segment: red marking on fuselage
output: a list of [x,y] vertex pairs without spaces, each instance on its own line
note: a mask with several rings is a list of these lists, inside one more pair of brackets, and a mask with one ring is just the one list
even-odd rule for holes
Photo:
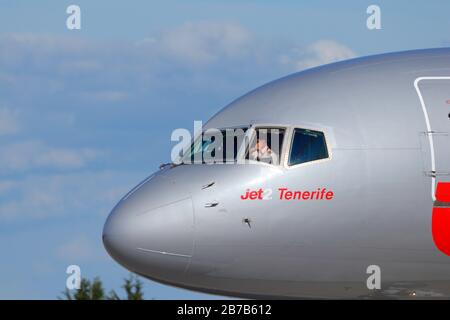
[[[444,182],[438,182],[436,190],[436,199],[439,203],[443,203],[433,208],[432,217],[432,233],[434,242],[437,248],[446,255],[450,256],[450,183]],[[446,203],[449,203],[449,206],[446,206]]]
[[446,208],[434,207],[433,210],[432,225],[432,229],[433,239],[436,246],[439,250],[446,254],[450,256],[450,208]]
[[450,182],[438,182],[437,188],[436,191],[436,200],[440,202],[450,202]]

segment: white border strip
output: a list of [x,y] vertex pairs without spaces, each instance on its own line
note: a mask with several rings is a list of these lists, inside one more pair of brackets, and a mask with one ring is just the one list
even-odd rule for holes
[[[419,82],[423,80],[450,80],[450,76],[425,76],[416,78],[414,82],[414,86],[416,90],[419,97],[422,108],[424,114],[430,146],[431,160],[431,170],[436,173],[435,162],[435,154],[433,136],[432,134],[428,134],[432,131],[429,118],[427,109],[422,95],[419,86]],[[432,176],[431,191],[431,195],[434,202],[436,200],[435,195],[435,191],[436,177]]]
[[179,257],[192,258],[192,256],[190,255],[174,253],[162,251],[148,249],[142,248],[135,248],[138,250],[146,252],[155,253],[163,255],[175,256]]

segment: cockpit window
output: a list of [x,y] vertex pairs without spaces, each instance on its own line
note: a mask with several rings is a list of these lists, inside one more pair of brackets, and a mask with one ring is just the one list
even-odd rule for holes
[[295,165],[312,161],[329,158],[329,154],[328,152],[325,138],[324,133],[317,131],[310,130],[304,129],[294,129],[290,153],[288,163],[289,166]]
[[209,163],[224,163],[235,162],[237,159],[238,152],[244,140],[247,128],[230,128],[228,129],[209,129],[202,133],[191,146],[183,158],[182,163],[189,163],[201,164]]
[[252,139],[249,147],[246,153],[246,159],[251,160],[263,162],[270,164],[277,165],[280,163],[280,158],[285,131],[285,129],[281,128],[256,128],[255,133]]

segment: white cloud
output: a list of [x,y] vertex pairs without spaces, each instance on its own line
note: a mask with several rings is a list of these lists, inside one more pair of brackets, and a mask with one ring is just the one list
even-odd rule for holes
[[53,167],[62,168],[79,168],[84,166],[88,162],[96,158],[98,152],[91,149],[82,149],[78,150],[62,149],[49,148],[41,150],[41,154],[37,155],[34,160],[34,164],[41,166]]
[[99,72],[103,71],[103,66],[100,60],[96,60],[95,58],[83,58],[79,58],[73,59],[69,61],[62,61],[59,66],[59,71],[61,74],[72,73],[83,73],[87,74],[95,72]]
[[353,58],[356,56],[355,52],[346,46],[335,41],[331,40],[320,40],[303,49],[296,48],[292,50],[291,54],[285,54],[280,57],[280,63],[291,66],[295,70],[301,70],[325,64]]
[[273,79],[287,73],[331,62],[354,57],[355,53],[345,45],[332,40],[321,40],[302,48],[296,48],[293,44],[283,40],[256,35],[244,26],[233,22],[204,21],[202,22],[189,22],[147,37],[133,44],[125,40],[108,42],[100,42],[89,39],[70,39],[63,37],[33,34],[0,36],[0,85],[8,86],[13,94],[21,93],[21,88],[25,85],[33,98],[41,98],[51,103],[53,98],[67,95],[69,87],[72,105],[90,105],[85,102],[104,104],[116,103],[149,95],[159,97],[174,88],[188,91],[190,89],[222,92],[251,84]]
[[87,148],[83,149],[56,148],[50,147],[39,141],[34,140],[18,142],[0,145],[0,173],[10,173],[16,171],[23,171],[38,168],[71,169],[76,168],[80,168],[84,166],[90,161],[94,160],[98,156],[99,152]]
[[35,55],[34,60],[29,62],[42,62],[41,58],[47,55],[51,55],[56,53],[75,54],[81,54],[87,51],[91,45],[89,42],[81,38],[58,36],[49,34],[17,33],[11,33],[9,34],[0,35],[0,49],[0,61],[7,62],[11,65],[18,63],[23,63],[23,59],[28,58],[27,55],[31,53]]
[[17,133],[19,130],[19,124],[17,120],[17,115],[13,112],[8,109],[4,108],[0,108],[0,136],[4,135],[13,134]]
[[94,248],[97,247],[95,243],[92,243],[86,236],[82,235],[72,239],[56,248],[56,252],[57,256],[61,259],[69,261],[84,261],[94,259],[96,258],[96,256]]
[[167,55],[181,61],[191,63],[196,65],[213,63],[225,58],[231,59],[245,57],[251,48],[252,36],[250,32],[245,28],[237,24],[230,23],[208,22],[189,22],[177,28],[165,32],[157,39],[151,38],[146,41],[141,43],[149,44],[152,46],[159,46],[158,50]]
[[0,193],[6,193],[8,191],[13,189],[16,185],[16,183],[14,181],[2,180],[0,182]]
[[[10,33],[12,34],[0,35],[0,81],[13,86],[23,86],[30,82],[45,82],[41,90],[54,91],[54,88],[45,88],[49,85],[65,91],[65,81],[79,77],[100,77],[110,70],[115,70],[112,65],[116,66],[115,55],[110,55],[112,51],[121,56],[121,66],[128,62],[123,54],[129,52],[128,46],[121,42],[116,48],[115,43],[107,43],[95,41],[91,39],[78,37],[67,37],[55,35]],[[108,77],[101,79],[104,83]],[[120,45],[125,48],[119,51]]]
[[123,91],[105,90],[101,90],[103,91],[89,92],[83,93],[82,96],[87,100],[94,100],[100,102],[119,102],[125,100],[130,96],[127,92]]
[[70,216],[96,215],[104,217],[128,190],[138,183],[141,178],[135,174],[116,172],[84,172],[80,173],[35,175],[27,175],[26,177],[8,181],[0,185],[0,219],[0,223],[20,220],[37,219],[44,219],[72,215]]

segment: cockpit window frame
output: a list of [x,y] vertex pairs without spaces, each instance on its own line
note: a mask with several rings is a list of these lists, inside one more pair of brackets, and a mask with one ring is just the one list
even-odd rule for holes
[[[245,162],[245,164],[255,164],[272,167],[273,168],[284,168],[284,162],[285,150],[290,126],[288,125],[269,123],[252,123],[246,133],[246,137],[250,140],[248,145],[243,144],[238,154],[238,158]],[[253,160],[249,159],[245,159],[247,154],[248,148],[252,143],[255,136],[255,131],[258,129],[284,129],[284,134],[281,147],[280,154],[277,156],[279,157],[278,164],[267,163],[267,162]]]
[[[188,165],[196,164],[197,166],[198,164],[205,165],[228,164],[235,163],[239,158],[243,145],[241,145],[239,150],[237,151],[236,155],[236,159],[233,161],[224,161],[223,163],[217,162],[219,163],[186,163],[182,162],[182,161],[185,156],[184,154],[179,160],[181,164],[182,163]],[[246,137],[251,129],[253,127],[250,125],[238,125],[234,126],[213,128],[219,131],[224,131],[228,129],[240,129],[245,130],[244,137]],[[192,138],[190,144],[190,149],[193,144],[197,142],[199,138],[203,136],[207,130],[212,128],[205,128],[204,130]]]
[[[237,164],[243,163],[245,165],[250,164],[254,164],[276,168],[290,170],[326,162],[332,160],[333,154],[330,139],[330,135],[327,129],[319,126],[299,125],[272,123],[252,123],[248,125],[241,125],[216,128],[221,131],[228,129],[246,129],[245,138],[249,141],[248,146],[243,142],[236,155],[236,159],[234,163]],[[315,160],[293,165],[289,165],[289,157],[291,152],[295,129],[316,131],[321,132],[324,136],[326,146],[328,154],[327,158]],[[267,163],[267,162],[245,159],[248,148],[255,136],[255,131],[262,128],[271,129],[284,129],[284,134],[278,164]],[[229,164],[233,162],[226,162],[222,163],[204,163],[208,165],[221,164]],[[195,141],[202,133],[196,137],[191,141]]]
[[[326,162],[332,160],[332,150],[331,146],[328,132],[323,128],[308,126],[299,125],[291,126],[289,131],[287,134],[289,137],[289,145],[284,149],[283,162],[283,168],[290,170],[312,165],[321,163]],[[294,141],[294,135],[295,129],[304,130],[309,130],[319,132],[323,134],[325,141],[325,146],[329,157],[320,159],[314,160],[292,165],[289,165],[289,158],[292,150],[292,146]]]

